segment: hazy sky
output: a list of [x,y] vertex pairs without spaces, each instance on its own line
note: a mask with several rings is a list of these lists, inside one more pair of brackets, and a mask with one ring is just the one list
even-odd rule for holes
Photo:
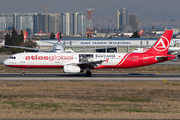
[[0,0],[0,14],[3,13],[45,13],[45,8],[34,8],[30,6],[43,6],[47,5],[52,7],[48,9],[48,13],[59,13],[59,14],[67,12],[72,12],[70,13],[77,12],[88,12],[84,9],[87,8],[95,8],[95,12],[93,15],[93,19],[99,20],[99,21],[103,20],[107,22],[108,22],[110,18],[114,18],[113,22],[115,26],[116,18],[116,10],[120,9],[124,6],[128,11],[128,13],[135,13],[139,14],[139,18],[142,19],[147,19],[159,21],[162,20],[170,22],[172,20],[170,19],[175,19],[175,23],[176,22],[180,21],[180,0]]
[[179,19],[180,13],[180,0],[0,0],[0,13],[15,13],[13,12],[19,13],[23,13],[36,12],[45,13],[45,8],[33,8],[30,6],[43,6],[47,5],[52,7],[48,9],[48,13],[54,13],[75,12],[86,12],[84,8],[95,8],[95,11],[94,16],[105,17],[115,17],[116,15],[116,10],[121,8],[124,7],[128,10],[128,13],[135,13],[139,14],[140,18],[144,18],[149,16],[152,18],[158,17],[161,18],[175,18]]

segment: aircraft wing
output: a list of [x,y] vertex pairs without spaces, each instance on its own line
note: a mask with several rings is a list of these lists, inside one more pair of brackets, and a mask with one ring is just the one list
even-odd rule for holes
[[35,48],[25,47],[17,46],[5,45],[0,45],[6,47],[18,48],[31,50],[35,50],[39,51],[50,52],[50,50],[41,49]]
[[87,66],[88,68],[91,67],[98,66],[98,64],[101,64],[105,61],[107,60],[95,60],[97,61],[84,62],[76,63],[72,63],[72,65],[76,65],[80,67],[80,68],[84,68],[84,70]]

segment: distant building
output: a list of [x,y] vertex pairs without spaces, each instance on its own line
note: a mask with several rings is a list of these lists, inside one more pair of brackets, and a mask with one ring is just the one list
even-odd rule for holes
[[121,22],[120,20],[121,24],[119,25],[123,26],[124,25],[128,25],[128,10],[127,12],[126,8],[121,8]]
[[128,20],[129,18],[129,26],[130,24],[132,28],[132,32],[139,30],[138,29],[138,27],[139,23],[138,25],[139,21],[139,16],[135,13],[131,13],[127,16],[129,16]]
[[59,31],[60,19],[60,15],[56,13],[57,14],[53,14],[37,13],[22,13],[24,14],[19,13],[9,14],[4,13],[0,15],[0,31],[12,30],[14,28],[18,31],[20,30],[27,31],[29,36],[30,35],[33,33],[36,33],[42,31],[40,32],[49,33],[53,32],[56,33]]
[[39,33],[37,32],[42,31],[42,24],[41,20],[42,22],[42,17],[41,13],[34,13],[34,25],[33,23],[34,27],[34,33]]
[[54,30],[55,33],[59,32],[59,28],[61,23],[61,15],[57,13],[54,14],[55,20],[55,32]]
[[57,33],[59,30],[60,20],[61,16],[60,15],[56,13],[57,14],[51,14],[39,13],[35,13],[34,16],[34,33],[41,32],[39,31],[46,33],[52,33],[50,32]]
[[84,13],[80,13],[78,12],[76,13],[63,13],[61,16],[61,33],[65,36],[69,36],[81,34],[80,35],[84,34],[83,35],[85,38],[86,34],[86,21],[85,17],[86,18]]
[[30,36],[33,32],[33,13],[25,13],[21,15],[21,18],[19,22],[20,22],[20,29],[15,29],[19,31],[20,30],[27,31]]
[[86,35],[86,18],[85,13],[81,13],[77,12],[75,13],[74,14],[74,35],[78,35],[78,34],[82,36],[82,34],[84,38]]
[[0,15],[0,30],[3,31],[11,30],[13,27],[13,14],[5,13],[4,13]]
[[128,25],[128,12],[125,8],[121,8],[121,10],[117,10],[117,29],[118,29],[122,30],[122,26],[124,26]]
[[68,36],[73,35],[73,15],[70,13],[63,13],[61,16],[61,34],[65,35],[63,36]]
[[122,32],[127,33],[131,33],[132,32],[132,28],[131,25],[123,25],[122,28]]
[[120,12],[121,14],[120,10],[117,10],[116,17],[116,26],[117,24],[116,29],[119,30],[120,28]]

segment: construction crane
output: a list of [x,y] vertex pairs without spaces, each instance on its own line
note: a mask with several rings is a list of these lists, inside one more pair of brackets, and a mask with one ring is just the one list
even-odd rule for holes
[[46,10],[46,15],[47,13],[47,8],[51,8],[51,6],[46,6],[48,5],[44,6],[32,6],[30,7],[39,8],[45,8]]

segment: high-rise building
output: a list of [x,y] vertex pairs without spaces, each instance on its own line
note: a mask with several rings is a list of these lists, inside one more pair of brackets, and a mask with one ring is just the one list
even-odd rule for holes
[[21,14],[19,13],[14,13],[13,16],[13,26],[16,30],[20,30],[21,28],[20,29],[20,24]]
[[55,29],[54,33],[60,32],[59,31],[59,27],[61,23],[61,16],[58,14],[54,14],[55,20]]
[[28,33],[28,35],[32,35],[32,33],[44,32],[45,33],[50,33],[52,32],[56,34],[58,31],[59,33],[59,24],[61,28],[61,33],[66,36],[75,35],[79,34],[85,36],[86,34],[86,18],[85,13],[80,13],[76,12],[78,13],[63,13],[62,16],[57,13],[53,14],[37,13],[25,13],[21,14],[19,13],[9,14],[5,14],[5,13],[0,15],[0,30],[3,31],[8,30],[12,30],[14,27],[17,31],[21,30],[29,32]]
[[47,33],[49,32],[49,14],[43,13],[41,14],[42,18],[41,20],[42,28],[42,32]]
[[116,26],[117,24],[116,29],[119,30],[120,28],[120,12],[121,14],[120,10],[117,10],[116,19]]
[[128,12],[125,8],[121,8],[121,10],[117,10],[117,29],[123,30],[122,29],[122,27],[128,25]]
[[59,14],[55,13],[57,14],[49,14],[39,13],[35,13],[34,16],[34,33],[41,32],[39,31],[47,33],[53,33],[51,32],[56,33],[59,31],[60,19],[61,18]]
[[78,34],[84,37],[86,36],[86,18],[85,13],[81,13],[77,12],[78,13],[74,13],[74,35],[78,35]]
[[22,31],[27,31],[29,36],[30,35],[33,33],[34,24],[33,26],[34,22],[34,14],[32,13],[26,13],[22,14],[18,13],[14,13],[13,16],[13,26],[17,31],[24,30]]
[[33,32],[36,33],[40,31],[42,31],[42,21],[41,23],[42,19],[41,13],[35,13],[34,16],[34,22],[33,26],[34,24],[34,28]]
[[129,16],[128,20],[129,18],[129,25],[131,25],[132,29],[133,32],[138,30],[139,16],[135,13],[130,13]]
[[20,24],[20,29],[15,29],[19,31],[20,30],[22,30],[28,32],[29,35],[31,35],[33,31],[33,21],[34,17],[33,19],[34,16],[33,15],[35,14],[31,13],[25,13],[21,15]]
[[13,29],[13,14],[5,13],[4,13],[0,15],[0,30],[3,31],[8,31]]
[[63,13],[61,16],[61,33],[66,36],[69,36],[74,34],[74,30],[73,32],[74,28],[74,18],[73,14],[69,13]]
[[128,13],[126,9],[127,8],[121,8],[121,24],[119,25],[123,26],[124,25],[128,25]]

